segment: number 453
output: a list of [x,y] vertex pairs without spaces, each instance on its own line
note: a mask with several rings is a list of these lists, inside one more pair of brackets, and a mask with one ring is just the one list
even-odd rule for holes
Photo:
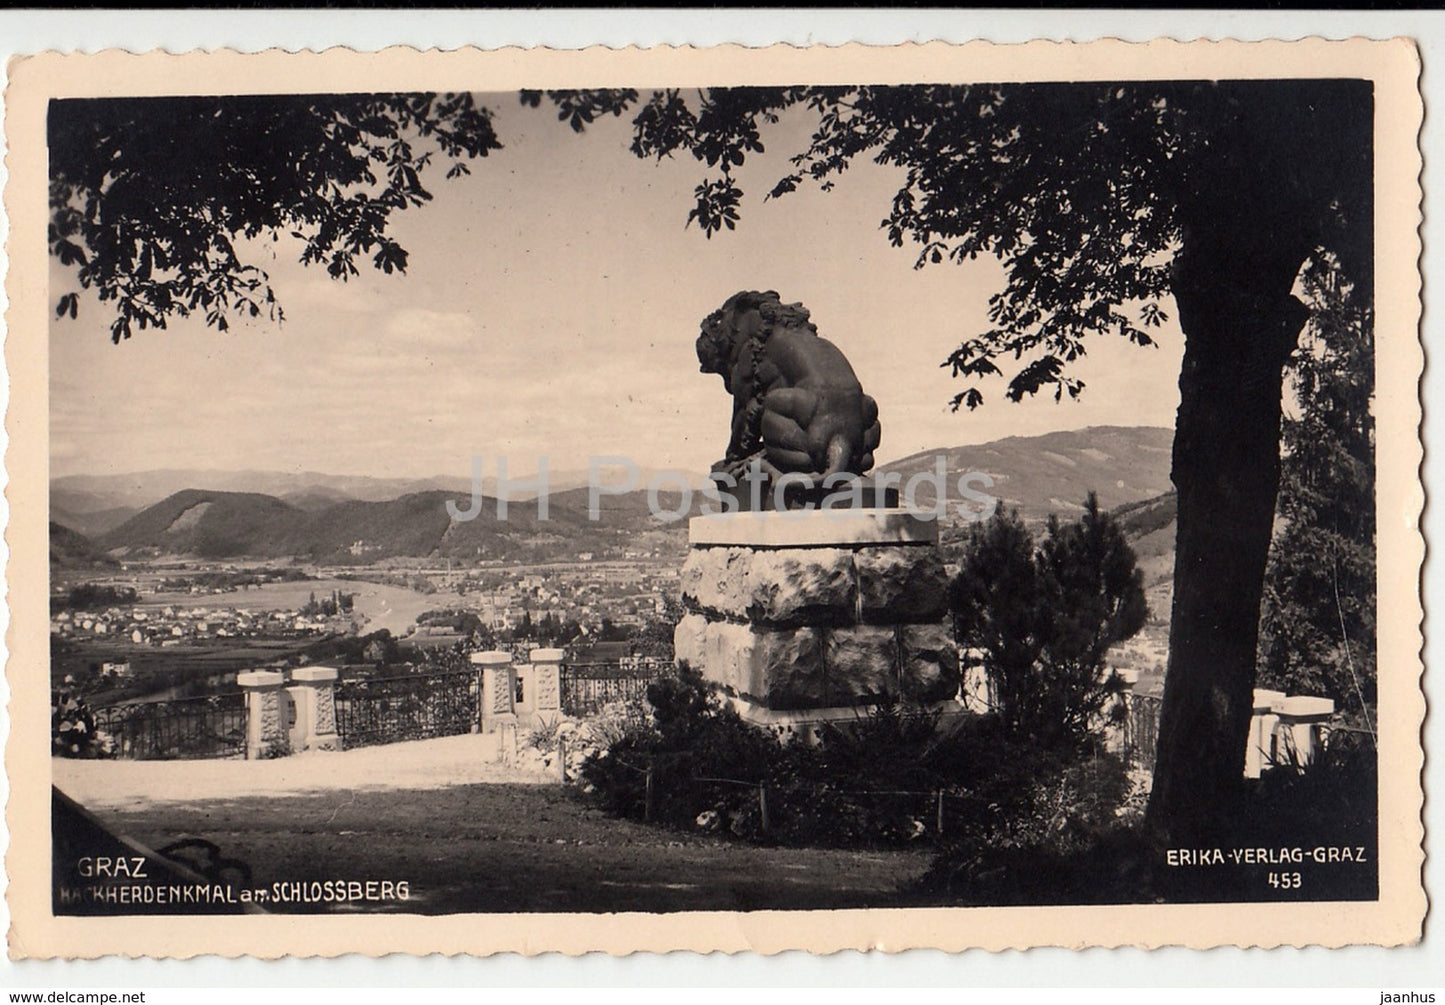
[[1281,873],[1270,872],[1267,878],[1269,885],[1273,888],[1288,890],[1301,888],[1302,883],[1301,874],[1297,872]]

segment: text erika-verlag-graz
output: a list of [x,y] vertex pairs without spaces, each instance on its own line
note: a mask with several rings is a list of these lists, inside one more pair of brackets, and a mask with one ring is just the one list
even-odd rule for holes
[[1166,851],[1166,864],[1172,867],[1230,865],[1275,865],[1312,863],[1316,864],[1363,863],[1367,861],[1366,847],[1360,846],[1319,846],[1312,848],[1297,846],[1272,848],[1173,848]]

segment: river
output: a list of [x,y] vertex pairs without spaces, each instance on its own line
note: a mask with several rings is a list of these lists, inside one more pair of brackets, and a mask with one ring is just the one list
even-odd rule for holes
[[387,629],[396,637],[404,635],[423,611],[447,606],[447,595],[424,594],[407,588],[352,580],[320,579],[266,584],[232,592],[215,594],[161,593],[147,596],[141,606],[155,608],[170,606],[187,609],[242,609],[255,612],[274,610],[296,610],[306,605],[313,594],[319,599],[329,596],[333,590],[355,595],[354,611],[366,619],[361,634]]

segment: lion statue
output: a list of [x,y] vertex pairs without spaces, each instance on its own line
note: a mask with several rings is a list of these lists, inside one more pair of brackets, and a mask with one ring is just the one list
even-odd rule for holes
[[742,291],[734,295],[703,321],[696,347],[702,372],[719,374],[734,400],[730,439],[725,457],[712,468],[739,480],[753,460],[774,481],[786,473],[799,473],[817,484],[835,473],[862,475],[872,467],[881,434],[876,402],[865,394],[849,362],[836,346],[819,336],[803,304],[783,304],[777,292]]

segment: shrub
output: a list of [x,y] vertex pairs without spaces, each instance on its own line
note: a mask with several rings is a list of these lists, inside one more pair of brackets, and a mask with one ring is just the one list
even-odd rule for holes
[[[67,688],[52,693],[52,754],[73,758],[99,758],[112,756],[114,751],[113,739],[106,733],[98,729],[87,703],[73,690]],[[67,684],[73,683],[73,678],[68,676],[66,680]]]
[[975,828],[961,827],[948,836],[917,891],[935,900],[971,904],[1117,903],[1258,901],[1262,899],[1367,900],[1377,899],[1377,769],[1375,751],[1368,734],[1336,732],[1315,763],[1295,769],[1278,768],[1242,786],[1217,822],[1217,830],[1199,835],[1198,846],[1282,849],[1328,847],[1363,849],[1366,862],[1309,863],[1307,888],[1284,889],[1268,887],[1268,871],[1288,871],[1277,866],[1186,869],[1168,867],[1165,848],[1155,845],[1139,823],[1129,799],[1110,814],[1109,806],[1127,782],[1111,759],[1077,760],[1060,771],[1020,785],[1018,779],[1003,779],[1000,787],[1018,792],[1016,804],[998,806],[989,823],[980,815]]
[[[756,786],[766,780],[769,760],[779,747],[773,739],[745,723],[723,701],[716,687],[704,682],[700,675],[683,666],[676,677],[664,677],[648,685],[649,720],[628,730],[599,754],[589,757],[582,766],[582,776],[605,808],[621,815],[651,819],[677,826],[692,826],[700,812],[728,802],[729,788]],[[652,799],[647,796],[649,773],[652,779]]]
[[[922,884],[930,893],[967,894],[976,902],[1069,902],[1059,895],[1066,885],[1059,875],[1075,860],[1092,856],[1098,849],[1133,833],[1120,817],[1132,788],[1127,770],[1116,757],[1104,755],[1071,759],[1039,749],[1006,741],[995,746],[996,755],[980,765],[980,785],[963,796],[964,806],[954,819]],[[1087,882],[1069,896],[1088,898]]]
[[[936,713],[886,703],[850,723],[825,726],[813,745],[796,739],[784,744],[762,730],[747,724],[723,701],[716,687],[685,669],[675,678],[662,680],[649,687],[650,717],[583,762],[581,775],[596,798],[609,812],[683,829],[724,830],[746,840],[794,845],[866,847],[939,839],[939,825],[949,843],[1006,840],[1025,845],[1035,833],[1053,840],[1082,826],[1113,819],[1129,787],[1124,768],[1110,755],[1080,761],[1075,748],[1020,741],[995,716],[968,718],[944,725]],[[1050,827],[1057,817],[1064,829]]]
[[529,732],[525,740],[525,747],[541,751],[550,751],[556,748],[564,720],[559,716],[542,721],[536,728]]
[[580,779],[583,765],[591,758],[599,755],[632,730],[644,728],[649,720],[641,698],[614,701],[601,706],[597,711],[579,720],[567,718],[558,720],[547,735],[540,731],[532,737],[532,742],[539,750],[550,751],[554,748],[563,759],[563,780]]
[[583,728],[587,734],[586,738],[600,750],[609,747],[631,731],[644,728],[650,720],[648,708],[643,700],[621,699],[604,704],[583,720]]
[[1246,785],[1241,809],[1235,826],[1243,837],[1262,845],[1307,842],[1311,845],[1374,845],[1377,839],[1378,775],[1377,752],[1372,734],[1350,730],[1331,731],[1324,746],[1311,765],[1294,767],[1276,767]]
[[278,759],[289,757],[293,752],[289,737],[284,735],[266,742],[259,751],[259,759],[265,760]]

